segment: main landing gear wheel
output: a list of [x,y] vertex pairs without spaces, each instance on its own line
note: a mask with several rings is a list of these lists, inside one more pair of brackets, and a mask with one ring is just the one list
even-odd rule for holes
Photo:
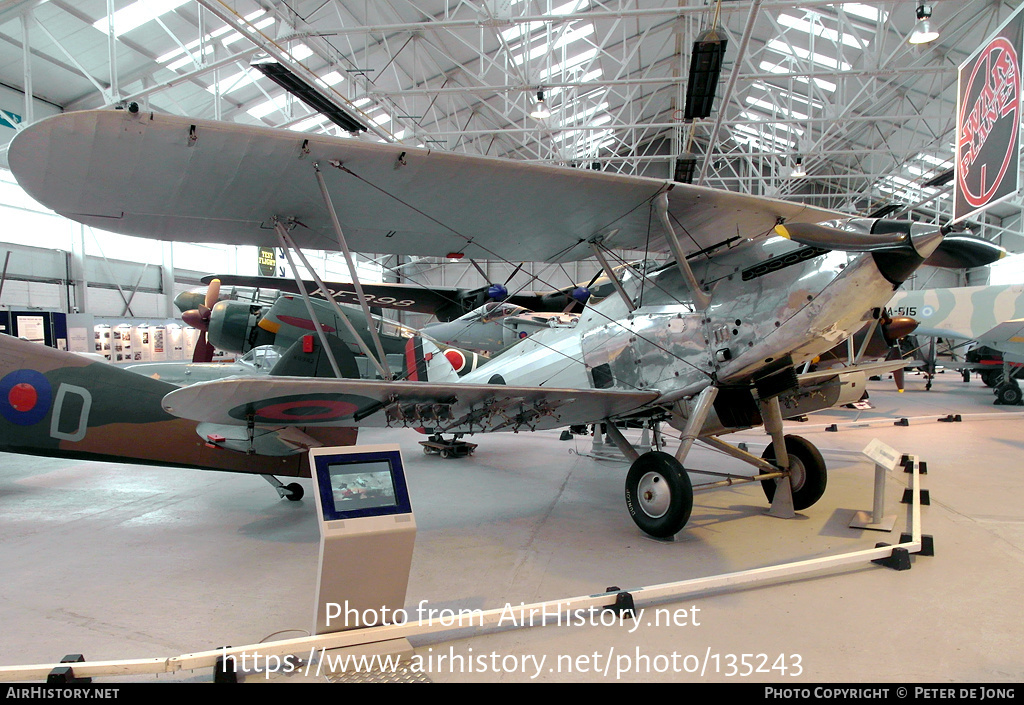
[[1016,382],[1003,382],[995,387],[995,391],[997,398],[996,404],[1007,405],[1018,405],[1022,403],[1022,391]]
[[288,491],[284,496],[290,501],[300,501],[304,495],[304,489],[302,485],[298,483],[290,483],[283,488]]
[[985,385],[991,388],[994,388],[1002,382],[1003,374],[1001,370],[983,370],[980,374],[981,379]]
[[652,451],[643,454],[632,464],[627,475],[625,486],[626,506],[633,520],[642,531],[656,538],[670,538],[683,529],[690,516],[693,504],[693,492],[690,480],[684,468],[673,456],[663,452]]
[[[820,453],[813,444],[799,436],[785,435],[786,450],[790,463],[790,478],[792,490],[794,510],[803,510],[815,504],[824,494],[827,482],[827,473],[825,463]],[[776,488],[776,479],[762,481],[762,487],[769,502],[773,501]],[[776,456],[773,442],[764,451],[762,458],[775,464]]]

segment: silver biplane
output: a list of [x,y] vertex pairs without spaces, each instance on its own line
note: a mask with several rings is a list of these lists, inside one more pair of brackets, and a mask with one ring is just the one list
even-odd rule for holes
[[[693,488],[683,465],[695,440],[749,463],[771,501],[804,510],[820,498],[826,486],[826,464],[810,441],[784,434],[782,419],[859,399],[871,366],[798,374],[800,367],[880,316],[895,289],[939,248],[944,235],[938,226],[854,218],[794,203],[647,178],[532,164],[127,110],[66,113],[33,124],[16,135],[8,152],[12,171],[29,194],[62,215],[104,230],[166,240],[280,246],[293,258],[307,248],[556,263],[596,256],[616,293],[586,307],[574,326],[543,329],[461,377],[426,342],[414,347],[415,380],[395,380],[379,362],[382,380],[264,376],[199,383],[166,394],[163,409],[196,422],[242,426],[415,427],[432,434],[538,430],[600,422],[631,463],[625,482],[625,504],[638,527],[652,536],[669,537],[684,528],[692,509]],[[678,450],[639,453],[618,428],[663,422],[682,432]],[[668,253],[674,261],[654,272],[615,271],[609,259],[611,249]],[[773,441],[760,458],[719,439],[725,433],[762,425]]]

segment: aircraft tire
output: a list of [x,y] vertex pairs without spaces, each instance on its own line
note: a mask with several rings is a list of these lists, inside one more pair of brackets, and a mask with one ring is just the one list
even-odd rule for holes
[[[808,508],[817,502],[824,494],[827,482],[827,472],[825,463],[820,453],[812,443],[799,436],[785,435],[786,449],[790,462],[792,489],[794,509],[798,511]],[[776,479],[762,481],[762,487],[769,502],[773,502],[776,486]],[[774,444],[770,444],[762,454],[762,458],[774,463],[776,458],[774,448]]]
[[286,496],[289,501],[300,501],[303,497],[304,493],[304,489],[300,483],[291,483],[284,488],[289,491]]
[[980,377],[985,385],[992,388],[996,387],[1002,380],[1003,375],[1000,370],[985,370],[980,373]]
[[997,398],[996,403],[1002,405],[1020,405],[1024,396],[1020,387],[1013,381],[1008,383],[1002,383],[997,386],[995,390]]
[[634,522],[642,531],[655,538],[670,538],[683,529],[690,516],[693,504],[692,484],[683,466],[671,455],[657,451],[649,451],[632,463],[625,482],[625,498],[627,508]]

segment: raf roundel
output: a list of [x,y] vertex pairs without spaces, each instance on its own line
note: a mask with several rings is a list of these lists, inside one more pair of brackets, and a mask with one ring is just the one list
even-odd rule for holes
[[355,395],[333,394],[308,394],[278,397],[236,407],[228,412],[231,417],[242,420],[252,419],[256,423],[307,424],[328,424],[348,418],[361,409],[375,404],[376,400]]
[[49,380],[39,372],[32,370],[16,370],[0,379],[0,415],[10,423],[26,426],[36,424],[45,417],[50,408],[51,398],[51,386]]

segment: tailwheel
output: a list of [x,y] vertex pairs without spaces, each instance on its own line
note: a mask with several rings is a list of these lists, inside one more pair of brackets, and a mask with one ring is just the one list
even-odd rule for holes
[[290,501],[300,501],[304,495],[304,489],[302,485],[298,483],[290,483],[283,488],[286,492],[285,497]]
[[683,529],[690,516],[693,504],[693,492],[690,480],[684,468],[673,456],[663,452],[651,451],[640,456],[631,466],[626,478],[625,489],[626,506],[633,520],[642,531],[656,538],[670,538]]
[[[800,436],[785,435],[786,451],[789,458],[789,468],[794,510],[803,510],[815,504],[824,494],[827,482],[827,472],[824,460],[815,446]],[[776,488],[776,479],[762,481],[762,487],[769,502],[773,501]],[[775,464],[776,456],[773,442],[764,451],[762,458]]]

